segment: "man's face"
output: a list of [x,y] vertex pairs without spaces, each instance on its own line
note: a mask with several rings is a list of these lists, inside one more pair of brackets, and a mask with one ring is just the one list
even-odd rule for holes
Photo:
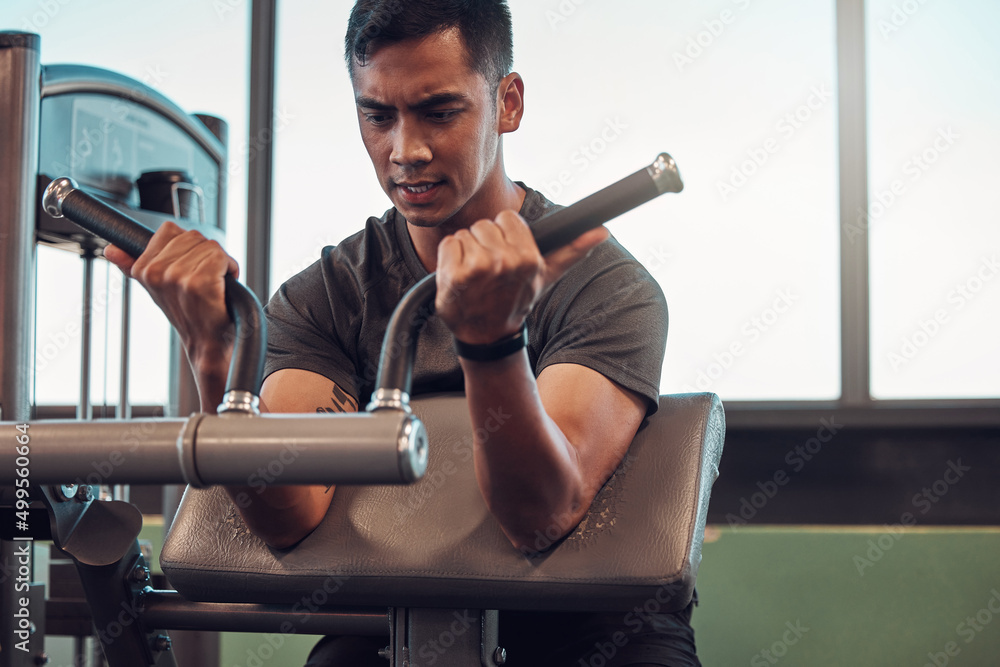
[[496,90],[482,76],[467,65],[465,45],[457,29],[449,29],[426,37],[380,46],[362,67],[354,63],[353,83],[362,138],[379,180],[388,197],[411,225],[434,228],[445,223],[453,230],[497,213],[488,210],[489,190],[502,181]]

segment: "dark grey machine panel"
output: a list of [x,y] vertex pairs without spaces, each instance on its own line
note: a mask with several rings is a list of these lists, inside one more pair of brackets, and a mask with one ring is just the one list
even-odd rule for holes
[[[214,118],[213,127],[222,128],[223,136],[217,138],[198,117],[188,115],[148,86],[113,72],[84,66],[55,65],[42,68],[42,79],[38,173],[39,192],[54,178],[64,176],[72,177],[84,189],[154,229],[166,219],[178,219],[161,211],[147,211],[141,207],[137,181],[143,173],[154,171],[185,172],[189,183],[202,193],[201,218],[182,221],[185,226],[197,228],[210,237],[222,240],[225,226],[225,172],[224,123]],[[100,246],[102,242],[65,220],[50,218],[39,206],[36,231],[40,240],[54,245],[81,244]]]

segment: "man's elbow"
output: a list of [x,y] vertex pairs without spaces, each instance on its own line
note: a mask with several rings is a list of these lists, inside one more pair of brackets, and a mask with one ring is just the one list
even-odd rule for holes
[[[273,487],[270,494],[262,494],[254,498],[249,502],[237,504],[241,517],[249,530],[271,548],[280,549],[292,548],[312,533],[323,521],[331,500],[331,494],[322,487]],[[231,497],[241,489],[226,488]]]
[[553,523],[543,527],[537,527],[530,531],[526,530],[509,530],[504,526],[503,531],[513,547],[525,556],[530,557],[547,551],[555,546],[572,530],[573,526],[563,527]]
[[258,535],[265,543],[267,546],[277,550],[286,550],[295,546],[308,536],[314,528],[307,530],[300,530],[292,532],[271,533]]
[[270,520],[261,522],[258,517],[249,517],[243,514],[244,522],[253,534],[265,543],[270,548],[284,550],[294,547],[311,534],[318,526],[320,522],[310,522],[306,523],[296,520],[276,521]]
[[502,530],[514,548],[523,554],[529,556],[544,552],[555,546],[575,528],[586,513],[586,509],[579,500],[573,500],[544,512],[537,511],[537,505],[533,508],[527,508],[520,512],[510,512],[501,517],[495,513],[501,525]]

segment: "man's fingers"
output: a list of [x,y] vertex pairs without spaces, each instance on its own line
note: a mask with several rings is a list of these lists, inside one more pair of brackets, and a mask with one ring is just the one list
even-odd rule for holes
[[442,267],[448,267],[459,266],[464,260],[464,247],[461,241],[455,235],[444,237],[438,246],[437,257],[437,265],[438,273],[440,273]]
[[187,275],[177,275],[178,283],[189,286],[202,285],[207,289],[220,290],[219,296],[224,296],[224,284],[219,282],[219,278],[233,271],[232,259],[215,252],[215,249],[204,243],[194,248],[189,253],[189,257],[185,267],[181,267]]
[[519,214],[511,210],[501,211],[494,222],[501,232],[505,242],[526,252],[534,254],[537,250],[530,227]]
[[442,240],[438,248],[436,307],[438,314],[457,338],[466,342],[490,342],[517,329],[530,310],[539,293],[561,276],[566,269],[608,238],[608,231],[602,227],[584,234],[571,243],[543,258],[539,253],[530,228],[515,211],[504,211],[494,221],[483,220]]
[[469,232],[474,240],[484,247],[488,247],[504,243],[506,239],[505,232],[497,222],[486,220],[482,220],[477,222],[469,228]]
[[113,245],[109,245],[104,248],[104,257],[110,262],[118,267],[126,276],[131,277],[131,268],[136,260],[123,250]]
[[186,231],[168,220],[154,234],[142,256],[136,261],[132,271],[133,275],[145,283],[158,284],[166,274],[177,275],[192,270],[200,263],[203,256],[212,256],[215,260],[213,272],[217,269],[219,277],[230,273],[238,279],[239,267],[235,260],[227,254],[217,242],[208,239],[196,231]]
[[146,256],[154,256],[160,253],[174,238],[183,234],[185,230],[169,220],[161,224],[149,241],[143,255]]
[[239,266],[235,259],[227,255],[228,259],[228,268],[227,273],[232,274],[235,279],[239,279]]

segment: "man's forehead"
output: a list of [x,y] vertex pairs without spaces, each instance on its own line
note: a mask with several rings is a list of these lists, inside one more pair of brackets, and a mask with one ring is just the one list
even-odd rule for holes
[[467,50],[459,30],[452,28],[425,36],[376,46],[363,65],[354,60],[352,83],[356,99],[365,99],[386,103],[392,97],[405,97],[406,105],[415,105],[435,96],[471,96],[479,94],[486,82],[485,77],[470,66]]

